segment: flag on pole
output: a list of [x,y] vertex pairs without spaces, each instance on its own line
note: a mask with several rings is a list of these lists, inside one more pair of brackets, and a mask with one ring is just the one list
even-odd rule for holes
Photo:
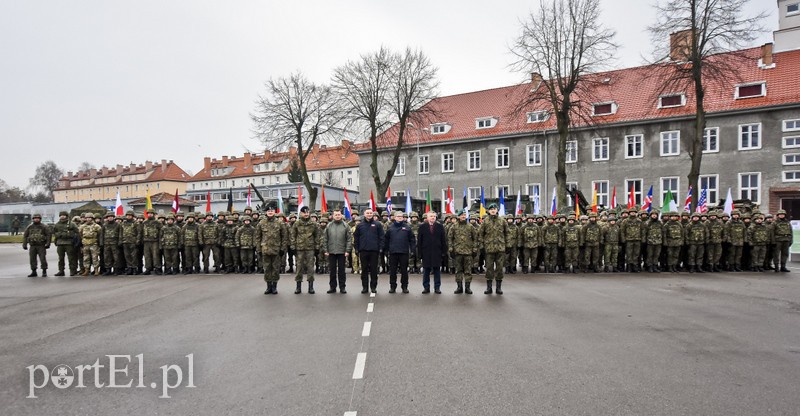
[[635,187],[633,183],[632,183],[630,188],[629,197],[628,195],[627,209],[632,209],[635,205]]
[[152,208],[152,203],[149,190],[149,186],[146,190],[146,201],[145,210],[151,210]]
[[432,211],[431,197],[430,193],[430,189],[428,187],[426,194],[426,202],[425,213]]
[[728,189],[724,207],[724,212],[729,215],[730,215],[733,209],[734,209],[734,205],[731,192],[731,188],[729,187]]
[[410,194],[410,189],[407,188],[406,196],[405,209],[406,214],[410,215],[412,211],[412,204]]
[[468,192],[466,185],[464,188],[463,195],[463,208],[466,212],[467,220],[469,220],[470,214],[469,209]]
[[207,193],[206,205],[206,209],[205,212],[208,213],[212,212],[211,211],[211,195],[209,190]]
[[376,213],[378,212],[377,206],[375,201],[373,192],[374,191],[370,190],[369,205],[369,209]]
[[540,201],[539,188],[538,186],[534,188],[533,203],[533,214],[536,215],[540,215]]
[[479,212],[479,217],[482,219],[486,214],[485,200],[484,193],[484,189],[482,185],[481,187],[480,201]]
[[303,196],[302,189],[300,185],[298,185],[297,193],[298,195],[298,204],[297,213],[299,216],[301,210],[305,205],[303,200]]
[[277,206],[276,213],[280,213],[284,211],[283,203],[283,199],[281,193],[281,189],[279,188],[277,192]]
[[389,214],[391,217],[393,208],[391,198],[391,192],[390,187],[387,187],[386,198],[386,210]]
[[597,201],[598,197],[597,192],[597,183],[595,183],[593,187],[592,200],[591,210],[594,214],[598,212],[598,205]]
[[179,203],[178,190],[176,187],[176,193],[175,191],[174,199],[172,203],[172,211],[173,213],[177,213],[179,210],[180,206]]
[[652,209],[652,204],[653,194],[652,196],[653,190],[653,186],[651,185],[650,187],[647,195],[642,206],[642,209],[647,211],[649,213]]
[[616,186],[613,187],[611,203],[611,208],[614,209],[617,207],[617,203]]
[[691,206],[693,195],[693,187],[690,185],[688,189],[687,196],[685,200],[684,211],[687,212],[691,212]]
[[504,197],[503,189],[501,186],[499,189],[498,187],[499,195],[499,203],[498,216],[504,216],[506,215]]
[[233,199],[232,188],[229,188],[229,192],[227,204],[227,212],[233,212]]
[[664,203],[662,205],[662,211],[677,211],[677,203],[673,194],[672,194],[670,189],[668,189],[667,194],[666,194]]
[[554,187],[552,193],[551,208],[550,212],[551,216],[555,216],[557,212],[557,208],[556,191],[556,187]]
[[343,212],[344,216],[347,220],[351,220],[352,218],[352,212],[350,203],[346,188],[344,188],[344,203]]
[[124,213],[124,208],[123,208],[119,190],[118,191],[116,196],[115,211],[115,215],[118,216],[122,216]]
[[578,194],[576,192],[575,197],[575,219],[577,220],[580,216],[580,207],[578,198]]
[[452,194],[452,191],[450,186],[448,186],[447,193],[447,202],[446,209],[445,213],[452,214],[456,213],[455,212],[454,207],[454,202]]
[[248,187],[248,190],[246,200],[246,207],[252,207],[252,202],[251,191],[252,185],[251,183]]
[[322,184],[321,191],[321,211],[324,213],[328,212],[328,208],[324,190],[324,184]]
[[706,203],[707,197],[707,191],[704,187],[701,191],[698,201],[696,212],[701,213],[705,213],[708,211]]
[[521,202],[521,194],[519,190],[518,189],[517,199],[516,197],[515,215],[519,215],[523,213],[523,210]]

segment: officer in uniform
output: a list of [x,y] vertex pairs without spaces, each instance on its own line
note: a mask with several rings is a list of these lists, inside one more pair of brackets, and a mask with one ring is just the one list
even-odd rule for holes
[[41,267],[42,273],[42,277],[47,277],[47,270],[48,266],[46,258],[46,250],[51,246],[51,233],[50,228],[41,222],[42,216],[38,213],[32,214],[32,222],[26,228],[23,234],[23,242],[22,244],[23,250],[29,250],[29,257],[31,272],[27,277],[37,277],[37,258]]
[[238,249],[235,236],[236,236],[237,226],[235,218],[232,215],[225,218],[225,226],[221,230],[220,236],[222,249],[224,250],[224,273],[236,273],[239,268],[239,262]]
[[55,241],[58,257],[58,272],[54,275],[60,277],[65,276],[65,255],[67,258],[70,276],[75,276],[78,272],[77,254],[75,250],[76,239],[78,239],[78,228],[73,222],[68,219],[69,215],[66,211],[59,212],[59,221],[53,225],[52,231]]
[[84,271],[81,276],[87,276],[91,273],[90,269],[94,266],[94,275],[98,277],[101,273],[101,268],[99,256],[100,247],[99,242],[102,232],[102,227],[94,222],[94,215],[88,213],[86,223],[82,224],[79,228],[81,239],[83,255]]
[[210,259],[213,254],[215,272],[219,272],[219,268],[221,263],[221,258],[218,244],[217,246],[218,234],[217,224],[213,220],[213,214],[209,211],[206,215],[206,219],[199,227],[199,241],[201,245],[203,268],[203,273],[208,274],[210,265]]
[[793,231],[785,210],[779,210],[776,214],[776,219],[773,225],[773,261],[776,272],[789,272],[790,270],[785,266],[789,255],[789,250],[793,241]]
[[460,209],[457,214],[458,222],[450,227],[448,234],[448,246],[451,256],[454,260],[455,269],[455,279],[457,287],[454,293],[459,294],[463,293],[472,294],[471,287],[473,259],[477,254],[478,250],[478,230],[466,221],[467,213],[465,209]]
[[190,211],[186,216],[186,220],[184,225],[180,230],[180,244],[183,248],[184,252],[183,258],[184,262],[183,274],[200,273],[199,258],[202,234],[201,233],[201,226],[196,223],[196,214]]
[[277,284],[280,276],[279,272],[282,262],[282,253],[286,252],[289,242],[289,237],[288,226],[275,213],[277,206],[273,201],[267,204],[265,217],[257,224],[254,237],[256,245],[259,247],[263,263],[264,273],[264,279],[267,284],[267,288],[264,294],[277,294]]
[[680,217],[677,212],[668,212],[663,215],[668,217],[670,221],[663,225],[663,238],[667,253],[666,256],[666,262],[667,270],[674,273],[679,272],[678,267],[680,259],[681,248],[683,247],[685,238],[684,233],[684,228],[680,221]]
[[588,223],[581,227],[581,245],[584,246],[584,251],[583,266],[588,270],[598,273],[601,260],[600,255],[600,245],[602,240],[601,236],[602,232],[601,226],[597,223],[598,215],[594,211],[588,214]]
[[133,275],[138,273],[137,267],[141,257],[138,247],[141,243],[141,224],[136,220],[134,211],[128,210],[125,215],[125,219],[121,224],[121,239],[123,255],[125,260],[126,275]]
[[160,230],[159,242],[164,256],[164,275],[173,275],[179,273],[179,262],[178,253],[180,250],[180,230],[175,224],[175,215],[171,213],[166,216],[166,223]]
[[641,249],[642,236],[644,231],[642,222],[636,214],[636,209],[632,208],[629,212],[629,216],[621,227],[621,238],[626,247],[625,260],[627,263],[629,272],[637,273],[641,270],[639,261]]
[[479,229],[479,239],[485,251],[486,271],[487,288],[484,293],[487,294],[492,294],[492,281],[496,280],[496,293],[502,295],[503,268],[505,264],[505,253],[507,245],[508,231],[508,223],[497,216],[498,210],[497,204],[491,203],[488,207],[488,214],[483,220]]
[[151,209],[145,212],[146,219],[141,224],[141,228],[144,259],[144,275],[149,275],[154,272],[157,276],[161,274],[161,257],[159,244],[160,232],[162,225],[155,217],[155,211]]
[[307,277],[309,294],[314,294],[315,250],[319,248],[321,236],[317,223],[310,221],[309,208],[305,205],[300,211],[300,219],[297,220],[290,230],[290,247],[295,251],[297,259],[297,271],[295,277],[296,287],[295,294],[301,294],[301,286],[304,273]]
[[252,217],[246,214],[242,217],[243,225],[238,228],[235,235],[235,238],[240,251],[241,267],[241,273],[252,273],[256,270],[253,265],[253,252],[256,246],[255,235],[255,228],[252,224]]
[[562,229],[564,252],[564,269],[566,272],[577,273],[579,252],[580,250],[580,227],[576,222],[574,215],[570,214],[567,218],[567,225]]
[[113,274],[122,275],[122,270],[116,266],[119,264],[120,256],[120,246],[122,243],[122,227],[116,220],[114,213],[109,211],[105,216],[106,222],[103,226],[102,238],[101,238],[104,255],[105,269],[104,275],[109,276]]

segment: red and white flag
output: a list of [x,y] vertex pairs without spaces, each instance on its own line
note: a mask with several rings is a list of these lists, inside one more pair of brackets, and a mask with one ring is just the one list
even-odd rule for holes
[[248,191],[246,199],[246,207],[251,207],[251,201],[252,203],[251,194],[251,186],[248,186]]
[[634,207],[635,205],[635,194],[634,192],[635,188],[633,184],[631,184],[630,192],[628,198],[627,208],[630,209]]
[[173,213],[177,213],[179,210],[180,206],[179,203],[178,190],[176,187],[176,190],[174,198],[172,205],[172,211]]
[[614,186],[612,192],[611,207],[612,209],[616,208],[617,204],[616,187],[617,186]]
[[118,191],[116,196],[115,211],[115,215],[117,216],[121,216],[125,213],[124,212],[120,195],[119,191]]
[[454,208],[451,188],[452,187],[448,186],[446,198],[445,213],[446,214],[453,214],[454,212]]
[[209,190],[207,193],[206,208],[205,212],[208,213],[212,212],[211,211],[211,195]]
[[373,211],[374,212],[378,212],[377,210],[377,206],[375,201],[373,192],[374,191],[370,190],[369,207],[369,209]]
[[297,212],[299,216],[300,212],[300,211],[305,205],[303,201],[303,196],[302,189],[300,185],[298,185],[298,192],[297,190],[298,198],[298,205]]

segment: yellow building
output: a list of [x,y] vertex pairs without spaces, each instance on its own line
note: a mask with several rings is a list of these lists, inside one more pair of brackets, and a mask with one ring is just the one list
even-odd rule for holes
[[75,173],[69,172],[59,180],[58,186],[54,191],[54,201],[58,203],[115,199],[118,191],[122,199],[144,197],[148,188],[151,194],[162,192],[169,192],[174,193],[177,188],[178,194],[184,194],[186,190],[186,184],[190,177],[187,173],[171,160],[163,160],[159,163],[148,161],[141,165],[132,164],[128,166],[118,165],[114,168],[104,166],[99,169],[91,169]]

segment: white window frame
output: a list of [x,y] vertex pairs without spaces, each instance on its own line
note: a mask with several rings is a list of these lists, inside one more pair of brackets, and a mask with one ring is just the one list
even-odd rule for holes
[[[594,103],[592,105],[592,116],[604,116],[616,114],[618,107],[617,103],[614,101],[610,101],[606,102],[602,102]],[[607,113],[595,113],[595,110],[597,106],[603,105],[607,105],[610,104],[611,106],[611,112]]]
[[[510,185],[495,185],[494,190],[494,198],[499,198],[499,192],[500,188],[503,188],[504,192],[504,199],[508,198],[508,194],[510,191]],[[508,207],[506,207],[506,212],[508,213],[509,212]]]
[[[467,152],[467,171],[480,171],[482,166],[481,159],[481,150],[472,150]],[[472,167],[471,169],[471,162],[473,158],[473,155],[477,155],[477,158],[475,158],[477,167]]]
[[624,200],[625,206],[627,206],[628,198],[630,190],[630,186],[632,182],[638,182],[639,186],[639,190],[634,189],[634,203],[641,205],[643,198],[643,191],[644,183],[642,178],[626,178],[624,182],[625,184],[625,196]]
[[[699,189],[701,190],[704,188],[703,183],[703,179],[709,179],[714,178],[714,188],[707,186],[705,188],[707,191],[706,199],[708,204],[714,205],[718,204],[719,198],[719,174],[708,174],[706,175],[699,175],[698,179]],[[699,199],[699,192],[698,197]]]
[[[702,153],[706,154],[709,153],[718,153],[720,144],[719,135],[720,127],[711,127],[705,129],[703,135],[703,149]],[[716,139],[716,148],[708,151],[709,138],[713,131]]]
[[486,129],[495,127],[497,123],[498,119],[495,117],[483,117],[475,119],[475,129]]
[[[800,148],[800,136],[787,136],[782,138],[782,148],[787,149]],[[789,139],[790,140],[794,142],[794,144],[788,144]]]
[[[441,158],[441,172],[444,173],[450,173],[454,172],[455,162],[454,152],[445,152],[447,153],[442,153]],[[449,156],[449,169],[446,169],[447,162],[446,161],[446,156]]]
[[418,191],[417,189],[418,198],[421,199],[427,199],[428,193],[428,189],[419,189]]
[[[748,195],[746,196],[752,196],[753,189],[755,189],[757,200],[753,200],[752,198],[748,198],[754,203],[760,204],[761,200],[761,172],[744,172],[738,174],[738,191],[739,199],[744,199],[742,193],[747,188]],[[757,187],[749,186],[746,188],[742,187],[742,178],[746,175],[757,175]]]
[[[526,146],[526,166],[542,166],[542,144],[532,144]],[[532,153],[534,156],[538,155],[538,162],[536,162],[537,157],[534,157],[534,161],[532,163],[531,160]]]
[[434,123],[430,125],[430,128],[431,134],[435,135],[442,134],[446,134],[450,129],[450,125],[447,123]]
[[548,120],[550,116],[549,111],[543,110],[539,111],[527,112],[526,117],[527,123],[541,123]]
[[[541,205],[542,197],[542,192],[541,183],[530,183],[525,185],[525,190],[527,195],[532,198],[534,194],[533,191],[532,193],[534,187],[539,189],[539,193],[540,203]],[[531,198],[531,203],[533,202]]]
[[395,194],[396,197],[405,197],[406,195],[406,191],[396,191]]
[[[782,182],[800,182],[800,170],[788,170],[786,171],[782,171]],[[788,178],[789,173],[790,174],[795,177],[791,179]]]
[[[597,186],[597,200],[598,206],[602,206],[607,207],[609,206],[610,191],[609,180],[598,180],[596,181],[592,181],[592,192],[594,192],[594,187]],[[605,190],[601,189],[601,185],[605,185]],[[589,202],[591,203],[591,199]]]
[[[578,182],[567,182],[566,185],[568,190],[574,190],[578,188]],[[574,202],[575,204],[574,198],[573,198],[568,195],[567,196],[567,202],[568,206],[574,207]]]
[[[660,156],[664,157],[675,156],[680,154],[680,130],[671,130],[667,131],[660,132],[660,139],[659,144]],[[664,150],[665,135],[671,135],[673,134],[678,134],[675,138],[675,148],[674,152],[665,153]],[[670,141],[672,140],[670,137]]]
[[[592,141],[592,161],[605,161],[609,160],[610,150],[610,141],[609,137],[601,137],[599,138],[594,138]],[[603,142],[605,149],[605,157],[603,157],[601,153],[600,157],[597,157],[598,146],[600,147],[600,151],[602,154]]]
[[800,165],[800,153],[787,153],[782,155],[782,165],[787,166],[796,165]]
[[800,131],[800,119],[790,119],[786,120],[783,120],[782,125],[782,131],[785,132],[795,132]]
[[[800,3],[791,3],[786,5],[786,16],[793,16],[799,14],[800,14]],[[796,9],[790,11],[790,7],[794,7]]]
[[[663,94],[658,97],[658,109],[665,108],[672,108],[681,107],[686,105],[686,97],[685,93],[674,93],[670,94]],[[680,95],[681,100],[681,104],[671,105],[662,105],[662,99],[664,98],[675,97]]]
[[[577,140],[568,140],[566,143],[566,154],[565,159],[566,159],[565,163],[569,164],[573,163],[577,163],[578,159],[578,144]],[[570,156],[574,153],[574,158]]]
[[480,196],[481,188],[479,187],[468,187],[467,189],[469,201],[468,202],[476,201],[480,201]]
[[[737,141],[738,145],[738,150],[742,151],[751,150],[756,150],[761,149],[763,140],[763,134],[762,123],[754,123],[740,124],[738,127]],[[753,139],[752,140],[753,134],[752,127],[757,126],[757,138],[758,142],[756,147],[752,145]],[[751,128],[747,133],[749,146],[743,146],[744,128]]]
[[402,156],[398,158],[398,163],[397,163],[395,171],[394,176],[405,176],[406,172],[405,165],[405,161],[406,163],[405,157]]
[[[426,175],[430,173],[430,156],[426,154],[424,155],[419,155],[417,166],[420,175]],[[422,169],[423,165],[423,160],[425,161],[424,166],[425,164],[425,170]]]
[[[734,99],[744,99],[762,97],[767,95],[766,81],[758,81],[754,82],[739,84],[737,84],[734,89]],[[744,87],[753,86],[755,85],[761,85],[761,94],[759,95],[747,96],[741,97],[739,94],[740,87]]]
[[[625,159],[638,159],[643,158],[644,148],[644,134],[633,134],[631,135],[625,135]],[[637,138],[638,138],[639,146],[639,155],[630,155],[629,151],[630,141]]]
[[680,201],[679,191],[680,189],[680,176],[670,176],[666,177],[659,177],[660,193],[660,203],[663,207],[667,189],[664,188],[664,180],[671,180],[669,181],[675,180],[676,182],[675,190],[669,189],[672,191],[672,195],[675,197],[676,201]]
[[[506,169],[510,168],[510,147],[500,147],[495,149],[495,155],[496,169]],[[501,152],[505,150],[505,165],[500,165],[501,159]]]

